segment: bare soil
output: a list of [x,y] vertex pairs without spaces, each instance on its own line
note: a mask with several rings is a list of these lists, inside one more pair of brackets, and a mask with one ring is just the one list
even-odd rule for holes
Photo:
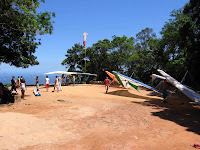
[[43,86],[40,90],[41,96],[34,96],[32,92],[35,87],[28,87],[25,94],[25,99],[18,103],[4,105],[0,105],[0,149],[3,150],[193,150],[192,145],[196,142],[200,142],[200,107],[180,93],[175,94],[168,99],[166,103],[161,103],[162,97],[155,93],[144,89],[140,89],[140,93],[133,89],[123,90],[118,87],[110,87],[108,95],[105,92],[105,87],[102,85],[71,85],[62,87],[62,91],[56,92],[52,92],[52,86],[47,93]]

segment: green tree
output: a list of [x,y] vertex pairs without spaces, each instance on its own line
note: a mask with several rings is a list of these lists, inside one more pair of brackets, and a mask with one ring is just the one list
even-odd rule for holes
[[125,72],[127,68],[127,62],[131,54],[132,49],[133,51],[134,45],[134,38],[132,37],[128,38],[125,36],[121,37],[113,36],[113,40],[111,42],[113,46],[110,56],[111,63],[113,67],[109,69],[112,70],[116,70],[121,72]]
[[199,62],[200,56],[200,48],[199,50],[200,44],[200,1],[193,0],[189,0],[191,1],[185,5],[183,10],[183,14],[187,16],[189,18],[185,23],[180,29],[181,40],[180,47],[185,48],[186,50],[186,55],[185,53],[186,59],[186,65],[190,73],[190,79],[187,83],[191,86],[200,90],[200,80],[199,76],[200,68],[200,60]]
[[64,56],[68,57],[62,61],[64,62],[60,63],[63,65],[66,65],[66,69],[67,67],[69,68],[68,71],[77,71],[77,67],[80,71],[83,71],[84,69],[84,47],[82,45],[78,44],[74,44],[74,46],[72,46],[72,49],[68,49],[67,52],[68,53]]
[[171,15],[172,19],[171,19],[166,23],[161,32],[163,42],[165,42],[165,49],[168,53],[169,54],[169,58],[168,63],[164,66],[165,70],[171,74],[173,76],[180,81],[187,69],[189,71],[190,75],[187,79],[191,79],[190,80],[186,80],[186,84],[195,88],[200,89],[200,81],[198,73],[200,70],[199,66],[200,64],[199,60],[200,56],[200,52],[199,48],[200,42],[200,10],[199,12],[200,5],[200,1],[190,0],[190,2],[185,5],[182,9],[172,11]]
[[181,41],[180,28],[186,23],[188,19],[189,18],[182,13],[182,9],[178,9],[180,10],[174,10],[172,11],[170,16],[173,18],[168,20],[170,21],[166,23],[162,29],[161,33],[162,35],[162,40],[164,44],[164,46],[163,48],[168,56],[168,62],[164,65],[163,66],[170,74],[174,75],[175,78],[181,78],[183,73],[187,70],[187,66],[185,66],[185,55],[186,50],[185,48],[180,46]]
[[146,82],[149,81],[149,76],[151,75],[155,65],[155,59],[153,53],[153,46],[155,45],[156,39],[156,35],[151,28],[146,28],[137,34],[136,35],[136,43],[133,50],[131,55],[129,58],[128,63],[129,65],[127,74],[130,75],[134,72],[136,75],[140,77],[140,79]]
[[102,40],[99,40],[97,43],[93,44],[93,46],[89,48],[87,48],[87,55],[89,60],[87,64],[87,71],[92,73],[96,73],[98,76],[98,80],[103,80],[105,76],[105,71],[108,70],[111,64],[110,65],[109,51],[111,51],[112,47],[110,40],[106,39]]
[[8,63],[17,67],[21,67],[26,68],[30,65],[35,65],[39,64],[36,56],[34,56],[37,47],[41,44],[39,39],[36,38],[36,35],[48,34],[52,34],[53,28],[52,23],[53,25],[52,17],[55,17],[55,13],[47,12],[36,12],[37,8],[40,6],[40,2],[45,2],[44,0],[38,1],[40,0],[0,0],[0,36],[0,62]]

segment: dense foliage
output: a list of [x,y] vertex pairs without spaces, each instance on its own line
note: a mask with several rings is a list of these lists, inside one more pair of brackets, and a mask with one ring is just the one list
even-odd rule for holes
[[[17,67],[21,67],[26,68],[30,65],[35,65],[39,64],[37,57],[33,55],[38,45],[40,45],[40,39],[35,38],[38,35],[47,34],[47,33],[51,34],[53,29],[51,18],[55,16],[55,14],[50,12],[41,12],[37,13],[37,9],[40,5],[39,0],[1,0],[0,3],[0,62],[8,63]],[[43,0],[41,0],[41,2],[46,2]]]
[[[200,89],[200,80],[199,76],[200,68],[200,49],[200,1],[194,0],[190,0],[184,7],[178,10],[173,10],[171,14],[171,18],[165,24],[161,32],[162,37],[157,39],[156,35],[151,28],[145,28],[134,37],[129,38],[125,36],[121,37],[113,36],[111,41],[107,39],[101,40],[87,48],[87,72],[95,73],[98,74],[98,80],[104,80],[106,75],[104,71],[111,71],[115,70],[125,74],[133,77],[144,82],[149,82],[151,74],[159,72],[155,71],[158,69],[162,69],[164,70],[179,81],[182,79],[186,71],[188,70],[188,74],[184,83],[196,89]],[[84,71],[84,47],[76,43],[75,46],[67,51],[67,57],[62,64],[65,65],[74,71],[75,71],[77,67],[79,71]]]

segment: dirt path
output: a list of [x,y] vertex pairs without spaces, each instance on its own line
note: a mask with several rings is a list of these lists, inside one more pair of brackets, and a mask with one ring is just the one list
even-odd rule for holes
[[118,88],[110,87],[108,94],[105,94],[105,88],[101,85],[79,85],[75,86],[63,86],[63,91],[57,92],[48,92],[43,88],[40,90],[41,96],[36,97],[32,93],[34,87],[28,87],[25,98],[26,99],[12,105],[0,105],[0,150],[42,150],[46,149],[57,150],[119,150],[183,150],[193,150],[192,145],[196,142],[200,142],[200,108],[190,103],[188,99],[181,95],[170,98],[167,103],[159,103],[162,99],[150,91],[143,90],[139,93],[133,89],[129,90],[122,90]]

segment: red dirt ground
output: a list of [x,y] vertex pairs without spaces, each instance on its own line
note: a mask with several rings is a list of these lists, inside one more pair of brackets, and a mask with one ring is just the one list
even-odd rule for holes
[[105,87],[102,85],[77,85],[75,86],[64,86],[60,92],[51,92],[52,86],[47,93],[45,88],[41,87],[41,96],[34,96],[32,93],[34,87],[28,87],[25,95],[25,99],[18,103],[6,105],[0,105],[0,149],[5,150],[82,150],[193,150],[192,145],[196,142],[200,142],[200,107],[196,105],[180,93],[174,95],[169,98],[167,103],[160,103],[163,98],[150,91],[140,89],[140,93],[133,89],[128,90],[124,90],[114,87],[109,87],[109,93],[105,95]]

